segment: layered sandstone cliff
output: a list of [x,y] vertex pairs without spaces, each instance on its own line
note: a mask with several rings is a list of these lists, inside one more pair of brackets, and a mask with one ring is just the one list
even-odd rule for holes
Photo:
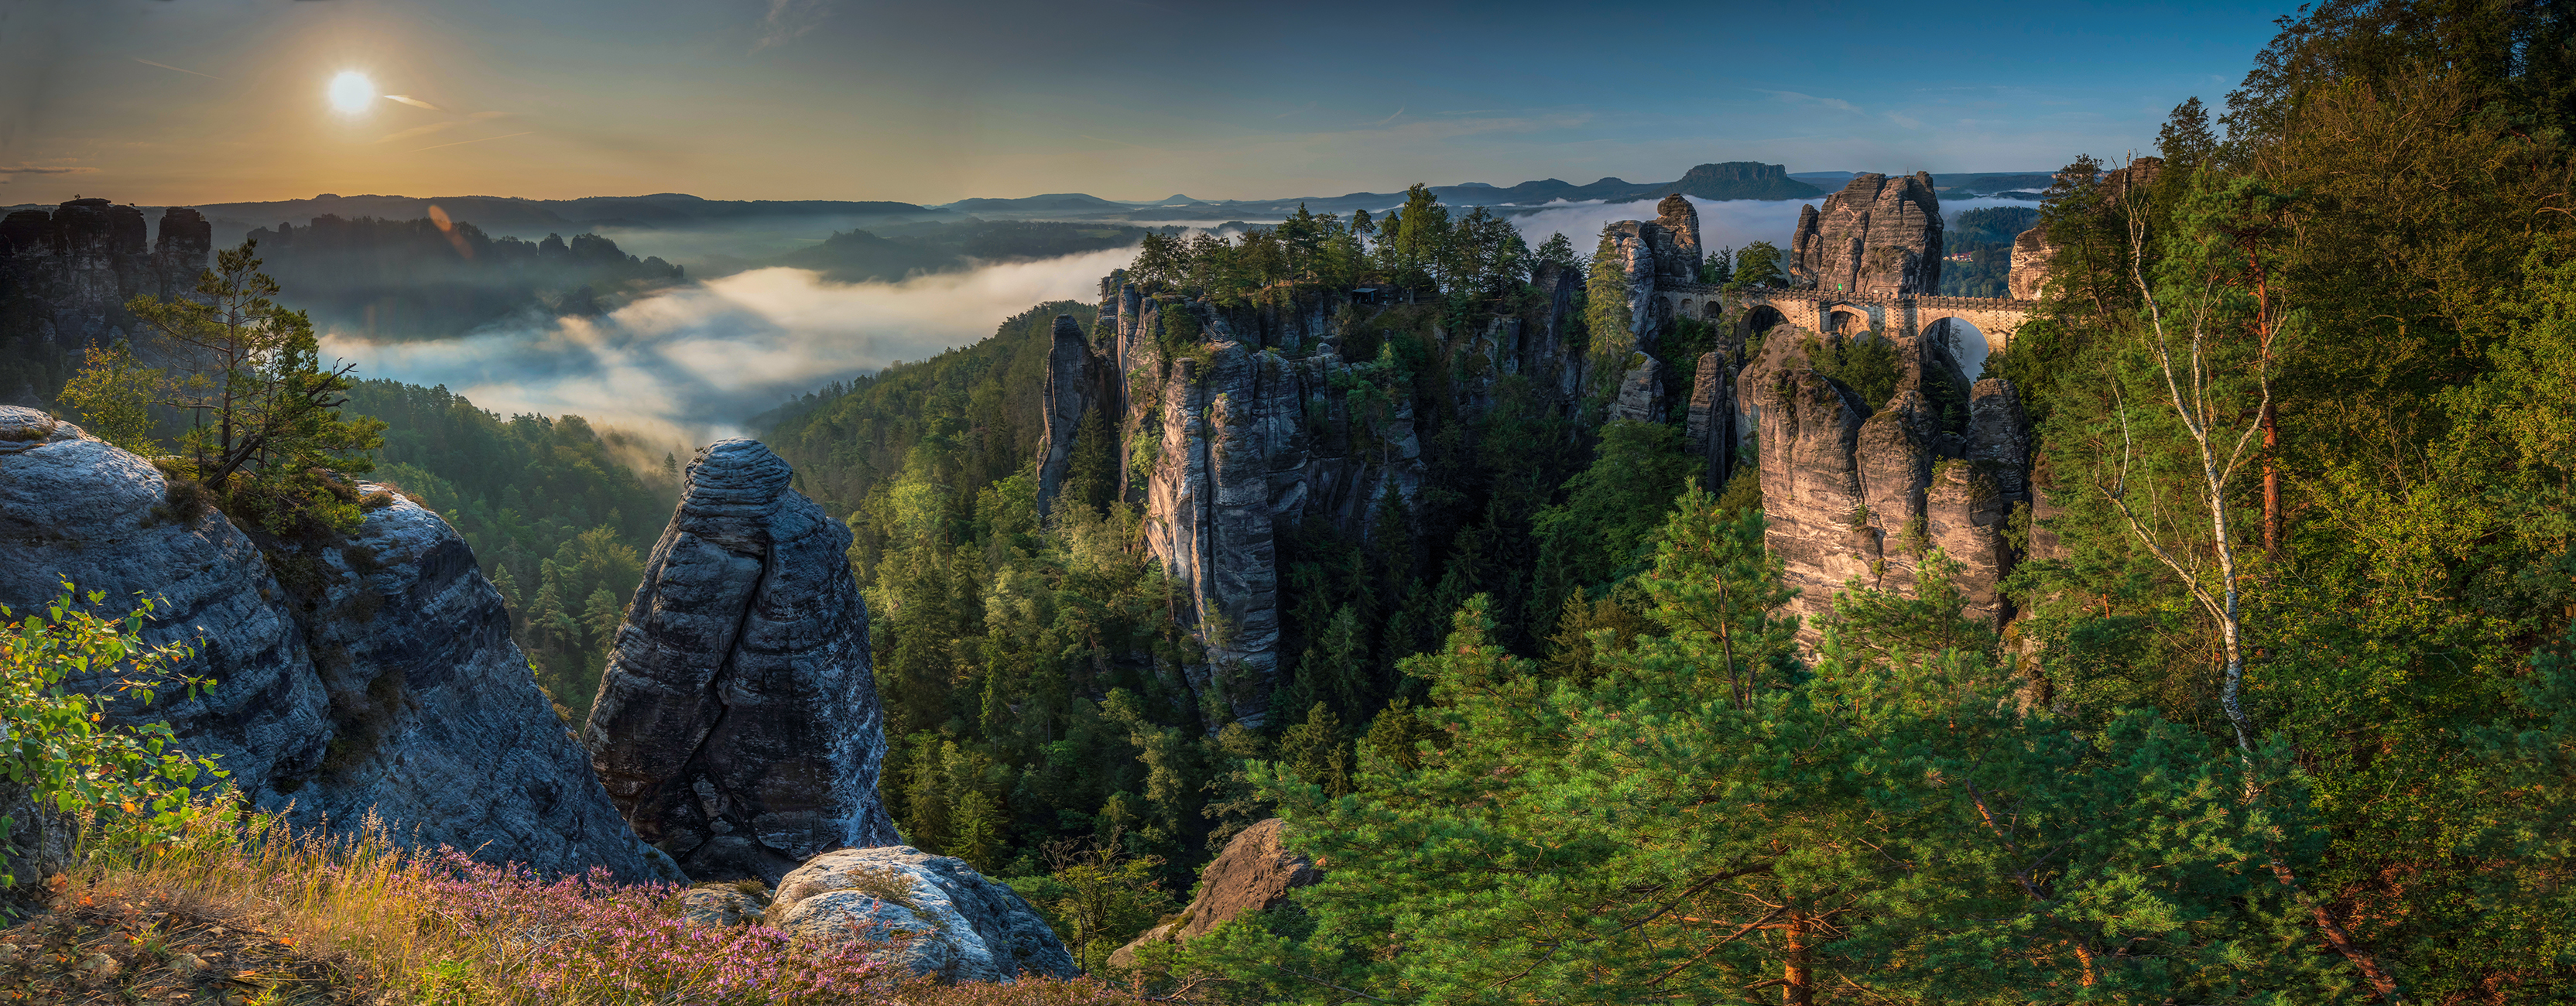
[[887,741],[869,657],[866,608],[847,560],[850,531],[789,485],[793,472],[759,442],[732,438],[703,448],[689,466],[682,501],[648,561],[643,581],[621,626],[582,740],[600,779],[634,833],[668,853],[696,879],[762,878],[773,883],[817,853],[837,848],[895,845],[901,840],[875,793]]
[[[189,752],[217,758],[249,800],[300,823],[347,832],[374,815],[403,843],[442,844],[560,874],[603,865],[630,879],[677,878],[668,861],[637,841],[606,798],[578,745],[556,718],[511,638],[500,594],[478,571],[468,546],[443,520],[400,495],[360,484],[370,502],[362,525],[343,540],[258,544],[245,532],[180,492],[150,463],[34,410],[0,406],[0,602],[21,613],[40,610],[65,581],[107,594],[112,614],[140,592],[157,603],[145,641],[188,643],[197,651],[184,670],[218,683],[194,699],[172,693],[150,707],[119,707],[119,719],[168,722]],[[105,688],[97,677],[75,685]]]
[[1796,284],[1821,290],[1879,296],[1935,295],[1939,289],[1944,224],[1930,174],[1921,172],[1895,177],[1872,173],[1857,174],[1843,189],[1826,198],[1822,210],[1803,206],[1790,249],[1788,271]]

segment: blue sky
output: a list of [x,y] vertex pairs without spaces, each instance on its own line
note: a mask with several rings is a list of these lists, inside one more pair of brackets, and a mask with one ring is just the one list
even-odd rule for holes
[[[1761,160],[1800,170],[2047,170],[2082,152],[2111,157],[2149,146],[2167,109],[2194,94],[2217,104],[2293,5],[1763,2],[1635,5],[1185,3],[1163,0],[907,5],[823,0],[0,0],[0,203],[56,201],[76,192],[147,204],[305,197],[321,191],[557,197],[681,190],[713,198],[890,199],[919,202],[1077,190],[1113,198],[1246,198],[1396,189],[1411,181],[1667,180],[1702,161]],[[324,99],[332,76],[354,70],[392,96],[346,113]]]

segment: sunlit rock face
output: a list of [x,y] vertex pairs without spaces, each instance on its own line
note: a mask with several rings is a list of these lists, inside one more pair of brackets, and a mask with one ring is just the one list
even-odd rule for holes
[[602,783],[636,833],[677,859],[690,876],[701,880],[757,877],[773,882],[818,852],[841,847],[891,845],[901,841],[875,792],[887,742],[869,656],[865,605],[846,558],[851,533],[791,486],[790,467],[757,441],[731,438],[701,450],[689,467],[683,498],[653,553],[612,652],[583,740]]
[[873,958],[941,982],[1010,982],[1022,976],[1072,978],[1081,972],[1045,919],[1008,885],[986,878],[962,860],[897,846],[841,849],[815,856],[779,881],[765,919],[801,943],[859,945]]
[[[170,690],[148,708],[120,701],[114,715],[127,722],[168,721],[187,752],[216,758],[248,799],[299,823],[348,834],[374,817],[398,843],[453,846],[490,861],[519,861],[548,873],[575,873],[600,865],[637,880],[676,877],[667,860],[635,840],[588,769],[587,759],[537,687],[510,633],[500,594],[479,572],[468,545],[439,516],[394,493],[361,482],[365,521],[344,539],[259,544],[144,460],[33,410],[0,406],[0,601],[22,615],[42,610],[66,582],[105,594],[104,611],[122,614],[139,594],[155,602],[144,639],[193,647],[181,670],[216,682],[195,698]],[[74,684],[104,693],[113,683],[95,675]]]
[[1930,174],[1920,171],[1913,175],[1893,177],[1872,173],[1859,174],[1825,201],[1822,211],[1803,207],[1792,242],[1788,269],[1795,282],[1822,291],[1884,296],[1935,295],[1938,291],[1944,225]]

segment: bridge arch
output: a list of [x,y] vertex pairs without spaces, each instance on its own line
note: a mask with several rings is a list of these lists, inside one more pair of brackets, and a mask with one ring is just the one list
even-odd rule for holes
[[1926,335],[1937,339],[1954,338],[1955,354],[1970,380],[1977,379],[1992,352],[2001,348],[2001,344],[1988,335],[1980,326],[1955,314],[1947,314],[1924,323],[1922,330]]
[[1875,328],[1870,312],[1856,306],[1839,304],[1823,307],[1820,312],[1824,323],[1823,328],[1826,334],[1849,335]]

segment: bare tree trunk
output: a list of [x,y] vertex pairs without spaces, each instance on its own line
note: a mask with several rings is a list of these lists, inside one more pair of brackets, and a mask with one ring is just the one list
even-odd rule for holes
[[1782,999],[1784,1006],[1811,1006],[1813,999],[1813,983],[1808,948],[1805,941],[1807,920],[1799,917],[1787,927],[1786,961],[1783,978]]
[[[2119,408],[2125,443],[2121,478],[2105,493],[2143,545],[2177,576],[2220,627],[2223,660],[2221,704],[2233,730],[2245,774],[2245,802],[2258,805],[2262,797],[2251,741],[2253,730],[2241,706],[2244,646],[2239,577],[2228,511],[2227,489],[2246,457],[2251,435],[2259,430],[2266,434],[2267,445],[2274,439],[2273,406],[2269,377],[2271,339],[2268,294],[2261,300],[2258,423],[2240,435],[2222,463],[2213,429],[2218,411],[2209,385],[2214,375],[2204,354],[2209,322],[2204,303],[2189,320],[2188,359],[2180,375],[2162,304],[2143,274],[2144,224],[2142,213],[2129,213],[2132,277],[2144,300],[2155,341],[2154,355],[2165,381],[2169,403],[2197,451],[2203,482],[2196,488],[2201,502],[2209,508],[2219,592],[2213,595],[2195,566],[2165,547],[2126,502],[2127,426],[2125,402]],[[2264,835],[2268,867],[2299,904],[2309,912],[2327,943],[2365,976],[2382,998],[2395,1004],[2406,1001],[2396,980],[2308,893],[2278,851],[2276,835]],[[2265,452],[2265,533],[2267,548],[2277,541],[2277,469]]]

